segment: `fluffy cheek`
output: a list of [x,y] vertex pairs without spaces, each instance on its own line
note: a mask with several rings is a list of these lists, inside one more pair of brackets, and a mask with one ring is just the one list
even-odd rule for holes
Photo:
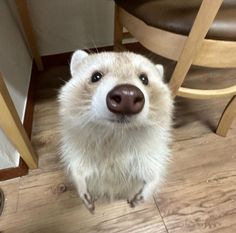
[[72,79],[63,87],[59,96],[60,107],[60,111],[61,119],[64,120],[64,123],[69,124],[78,124],[83,123],[84,119],[88,119],[88,116],[90,111],[91,101],[91,97],[92,97],[95,90],[94,89],[87,80],[80,80]]
[[116,83],[115,79],[111,78],[108,79],[99,81],[101,82],[97,85],[99,85],[96,90],[93,96],[92,100],[91,109],[93,114],[95,118],[95,120],[109,119],[112,118],[113,114],[108,110],[106,103],[106,98],[109,91],[115,87]]
[[169,124],[172,110],[172,101],[170,92],[167,87],[168,86],[163,85],[162,87],[158,87],[154,85],[151,87],[149,95],[150,97],[150,107],[149,118],[151,121],[156,123],[156,124],[164,126],[166,122],[168,124]]

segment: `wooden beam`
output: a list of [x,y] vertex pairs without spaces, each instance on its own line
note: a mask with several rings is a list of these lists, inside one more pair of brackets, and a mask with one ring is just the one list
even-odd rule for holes
[[182,87],[179,88],[177,95],[183,97],[193,99],[207,99],[223,97],[232,96],[236,95],[236,85],[226,88],[219,89],[213,90],[208,90],[194,89]]
[[8,138],[15,147],[28,167],[32,169],[37,168],[38,159],[33,149],[30,141],[22,124],[14,105],[9,94],[6,86],[4,82],[2,74],[0,72],[0,106],[1,112],[0,127],[1,127]]
[[170,87],[174,97],[178,93],[178,89],[182,84],[191,65],[192,65],[193,61],[196,56],[213,21],[223,1],[224,0],[203,0],[191,30],[188,38],[185,43],[183,50],[179,58],[171,79],[170,82]]
[[236,116],[236,96],[234,96],[230,101],[226,107],[222,115],[217,128],[216,133],[217,134],[221,136],[227,136],[227,133],[233,121]]
[[27,5],[27,1],[25,0],[15,0],[16,6],[19,14],[23,29],[24,29],[26,40],[27,38],[27,43],[31,52],[32,56],[35,61],[36,64],[39,71],[42,71],[43,69],[43,65],[42,61],[37,44],[36,36],[35,35],[32,25],[29,12]]
[[117,51],[118,52],[123,50],[124,48],[123,44],[122,46],[123,34],[123,27],[120,21],[120,15],[119,17],[120,9],[115,3],[115,11],[114,28],[114,51]]

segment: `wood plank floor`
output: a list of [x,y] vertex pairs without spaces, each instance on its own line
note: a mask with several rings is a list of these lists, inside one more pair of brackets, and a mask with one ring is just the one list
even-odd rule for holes
[[[166,181],[159,194],[150,201],[133,209],[129,208],[125,201],[120,201],[110,204],[96,203],[96,214],[92,215],[86,210],[77,196],[73,186],[66,176],[58,158],[58,146],[57,111],[58,107],[56,99],[58,89],[69,77],[68,66],[57,66],[49,68],[39,75],[37,87],[32,140],[39,157],[39,169],[31,171],[27,176],[0,183],[6,195],[6,204],[3,214],[0,218],[0,232],[8,233],[13,232],[55,233],[94,232],[145,232],[170,232],[193,232],[236,233],[236,121],[232,126],[227,138],[223,138],[216,135],[212,131],[215,127],[222,111],[228,99],[200,101],[177,98],[176,104],[174,131],[174,141],[172,146],[173,156]],[[217,87],[223,83],[226,87],[229,83],[235,82],[236,70],[218,70],[193,68],[190,73],[186,85],[201,87]],[[170,76],[174,63],[148,53],[148,56],[158,62],[164,63],[167,71],[165,76]]]

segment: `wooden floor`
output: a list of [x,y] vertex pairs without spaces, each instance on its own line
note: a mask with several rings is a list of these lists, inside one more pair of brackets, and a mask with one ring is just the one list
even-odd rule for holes
[[[6,204],[3,214],[0,218],[0,232],[8,233],[19,233],[24,232],[45,233],[114,232],[144,233],[153,232],[173,233],[196,232],[235,233],[236,229],[236,121],[232,126],[227,138],[219,137],[212,132],[228,99],[203,101],[176,99],[175,123],[174,128],[173,158],[171,163],[166,181],[159,193],[150,203],[146,203],[134,209],[130,208],[124,200],[109,204],[96,203],[96,212],[93,216],[86,210],[77,196],[74,188],[64,173],[58,157],[57,103],[56,99],[58,88],[69,78],[68,66],[58,66],[49,68],[39,76],[39,81],[37,87],[32,140],[39,157],[39,169],[31,171],[27,176],[0,183],[1,188],[5,191],[6,198]],[[236,76],[236,70],[214,70],[193,68],[189,75],[188,84],[193,86],[204,87],[210,86],[215,87],[220,84],[226,85],[233,82]],[[159,57],[149,56],[157,61],[164,62],[167,70],[166,76],[169,76],[173,68],[173,63]]]

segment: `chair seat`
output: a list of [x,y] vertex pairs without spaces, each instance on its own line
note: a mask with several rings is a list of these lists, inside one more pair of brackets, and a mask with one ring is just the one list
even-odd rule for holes
[[[116,4],[131,14],[135,16],[144,22],[148,25],[171,32],[180,34],[184,35],[188,35],[190,31],[197,13],[201,4],[202,0],[115,0]],[[209,31],[206,38],[210,39],[232,41],[236,41],[236,0],[224,0],[224,1]]]

